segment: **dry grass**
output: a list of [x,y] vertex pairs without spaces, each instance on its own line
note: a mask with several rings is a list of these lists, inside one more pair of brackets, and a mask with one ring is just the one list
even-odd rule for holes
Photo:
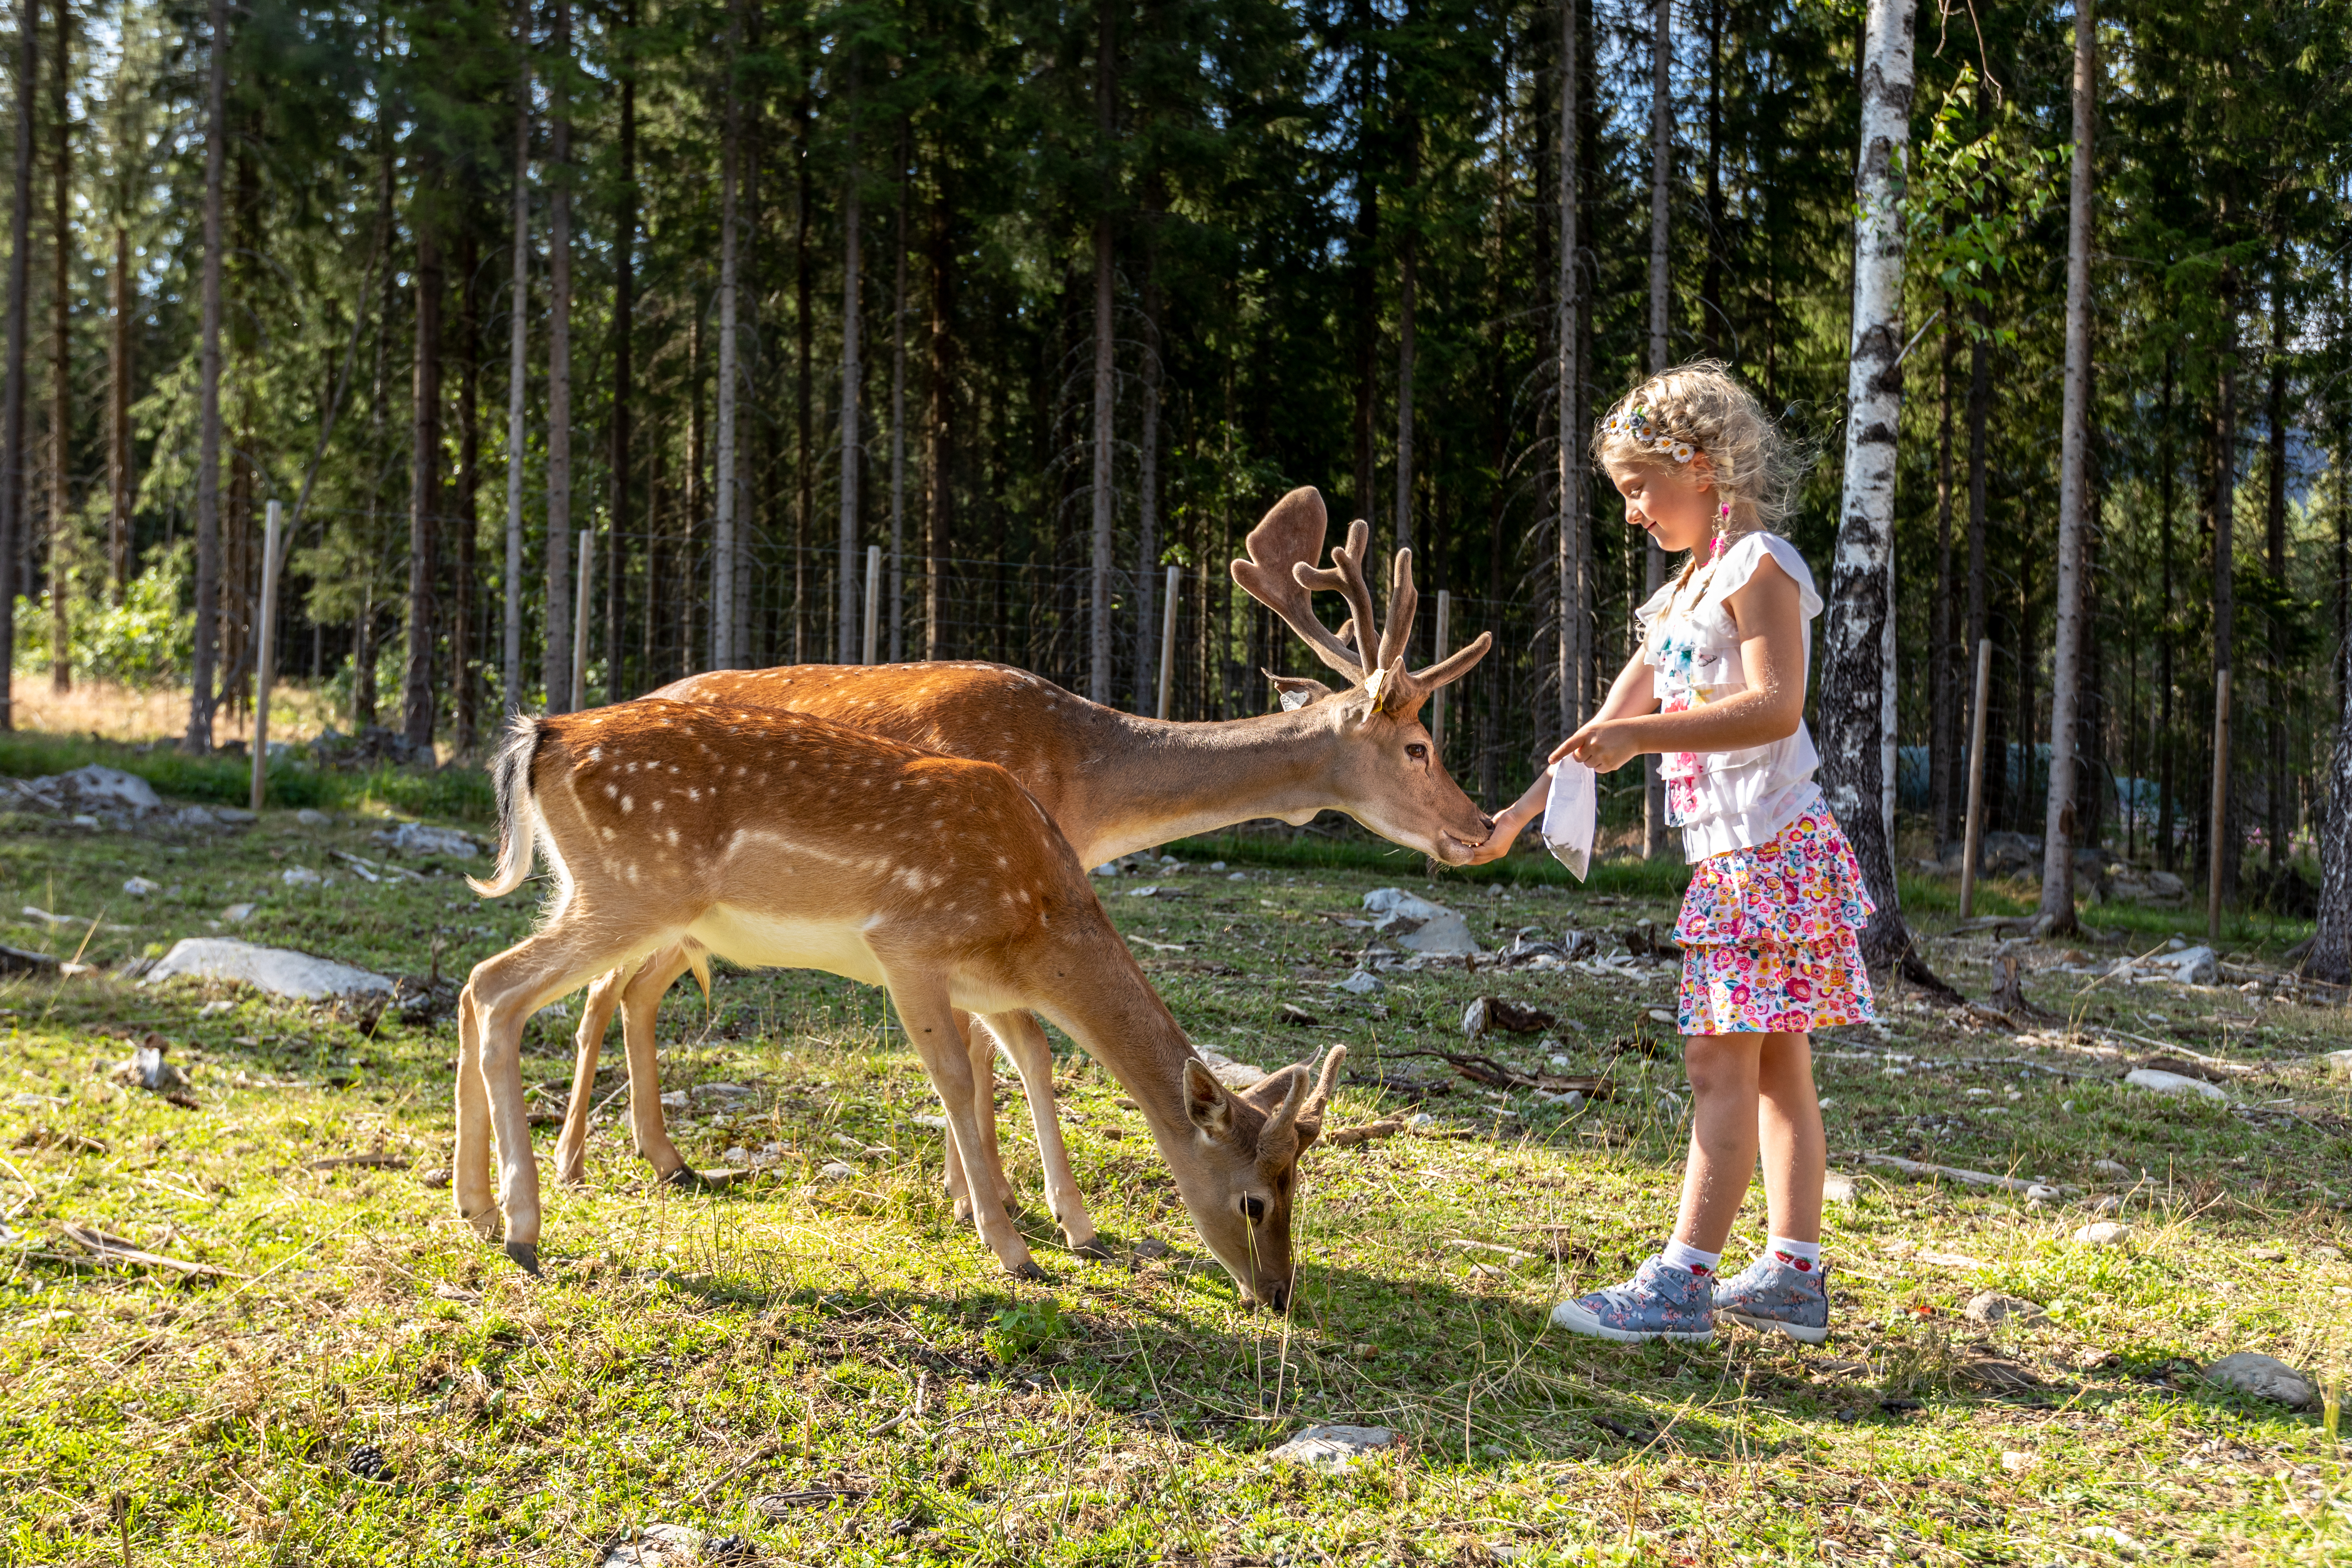
[[[68,692],[58,693],[46,674],[15,678],[11,688],[15,723],[20,728],[133,743],[176,738],[186,731],[189,705],[187,688],[130,688],[110,682],[79,679]],[[324,726],[340,724],[341,716],[331,711],[323,695],[307,686],[282,682],[272,689],[270,739],[296,743],[314,739]],[[215,743],[251,741],[250,706],[236,710],[224,707],[215,713]]]

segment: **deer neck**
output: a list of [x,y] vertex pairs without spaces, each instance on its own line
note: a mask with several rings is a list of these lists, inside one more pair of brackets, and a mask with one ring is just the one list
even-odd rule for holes
[[1087,976],[1082,984],[1040,1000],[1037,1010],[1080,1044],[1117,1081],[1144,1115],[1163,1152],[1171,1161],[1193,1136],[1185,1106],[1184,1065],[1199,1054],[1122,945],[1084,963],[1071,963],[1068,973]]
[[1340,799],[1337,763],[1341,738],[1338,719],[1326,703],[1234,721],[1185,723],[1153,721],[1098,708],[1087,715],[1066,780],[1075,785],[1055,817],[1084,864],[1093,866],[1133,851],[1258,817],[1276,816],[1300,826]]

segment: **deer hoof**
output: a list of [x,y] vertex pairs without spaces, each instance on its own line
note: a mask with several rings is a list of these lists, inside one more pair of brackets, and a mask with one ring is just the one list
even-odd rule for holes
[[1013,1277],[1034,1282],[1045,1282],[1049,1278],[1045,1270],[1032,1259],[1026,1259],[1008,1270]]
[[505,1243],[502,1249],[507,1257],[526,1273],[537,1278],[541,1274],[535,1244],[509,1241]]
[[656,1184],[688,1189],[699,1188],[707,1184],[702,1175],[689,1165],[681,1164],[678,1168],[668,1173],[656,1174]]
[[1092,1237],[1084,1242],[1071,1244],[1070,1249],[1076,1256],[1097,1261],[1111,1261],[1114,1258],[1113,1252],[1097,1237]]

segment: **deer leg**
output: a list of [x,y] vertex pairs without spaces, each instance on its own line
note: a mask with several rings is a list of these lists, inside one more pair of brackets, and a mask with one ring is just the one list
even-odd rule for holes
[[1049,1208],[1062,1229],[1066,1244],[1076,1252],[1087,1257],[1108,1257],[1069,1167],[1066,1149],[1059,1129],[1057,1102],[1054,1092],[1052,1051],[1048,1040],[1034,1015],[1024,1010],[988,1016],[984,1022],[1002,1045],[1022,1078],[1040,1154]]
[[556,1178],[564,1184],[576,1185],[584,1183],[584,1148],[589,1131],[588,1121],[601,1047],[618,997],[627,978],[625,970],[615,970],[600,976],[588,989],[575,1038],[575,1068],[573,1080],[555,1152]]
[[968,1195],[976,1203],[982,1192],[992,1189],[994,1200],[1000,1207],[1010,1213],[1015,1205],[1012,1187],[1003,1172],[994,1098],[994,1053],[999,1042],[984,1018],[977,1020],[979,1027],[968,1026],[976,1020],[967,1013],[961,1017],[967,1025],[967,1052],[971,1072],[974,1097],[972,1108],[983,1142],[976,1159],[967,1162]]
[[491,1144],[489,1110],[479,1066],[481,1056],[481,1006],[470,984],[461,993],[458,1005],[459,1042],[455,1087],[455,1145],[452,1163],[452,1194],[457,1212],[485,1241],[495,1238],[499,1223],[491,1179]]
[[656,1030],[658,1005],[671,984],[692,965],[683,942],[666,948],[646,960],[627,981],[622,998],[623,1034],[627,1063],[631,1126],[637,1151],[653,1164],[657,1182],[684,1184],[695,1178],[667,1133],[660,1093]]
[[[984,1146],[975,1106],[971,1054],[949,1001],[943,978],[893,972],[887,978],[902,1023],[944,1105],[954,1143],[966,1152]],[[974,1206],[973,1218],[982,1238],[1010,1273],[1031,1279],[1045,1278],[1002,1206],[982,1201]],[[966,1160],[967,1175],[971,1174],[972,1162]]]

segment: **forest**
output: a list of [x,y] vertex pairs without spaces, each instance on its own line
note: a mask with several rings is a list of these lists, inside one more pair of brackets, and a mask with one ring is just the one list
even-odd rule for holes
[[[1728,363],[1816,455],[1792,534],[1831,594],[1816,679],[1873,693],[1821,721],[1835,800],[1883,799],[1893,828],[1857,836],[1876,886],[1899,855],[1948,858],[1962,837],[1971,708],[1984,710],[1983,828],[2090,847],[2228,900],[2325,917],[2314,972],[2344,977],[2352,872],[2332,850],[2352,788],[2347,526],[2352,520],[2352,5],[2129,0],[2098,11],[1988,0],[1918,11],[1894,97],[1852,0],[1105,0],[1099,5],[628,0],[333,5],[279,0],[26,0],[11,9],[6,394],[0,417],[0,612],[17,680],[184,686],[190,750],[252,700],[269,507],[280,509],[277,675],[322,690],[341,722],[444,759],[479,759],[503,711],[619,700],[707,668],[978,657],[1030,668],[1101,702],[1187,720],[1252,714],[1313,659],[1225,571],[1266,505],[1302,483],[1416,558],[1422,654],[1494,630],[1499,647],[1449,696],[1444,760],[1490,809],[1514,795],[1605,688],[1658,567],[1583,452],[1593,418],[1650,370],[1705,355]],[[1875,554],[1853,555],[1856,439],[1887,444],[1893,495]],[[1604,806],[1636,851],[1664,840],[1630,772]],[[1893,178],[1857,163],[1857,129],[1882,100],[1895,112]],[[1852,400],[1864,346],[1893,332],[1872,387],[1869,431]],[[1847,616],[1864,575],[1887,595],[1864,648]]]

